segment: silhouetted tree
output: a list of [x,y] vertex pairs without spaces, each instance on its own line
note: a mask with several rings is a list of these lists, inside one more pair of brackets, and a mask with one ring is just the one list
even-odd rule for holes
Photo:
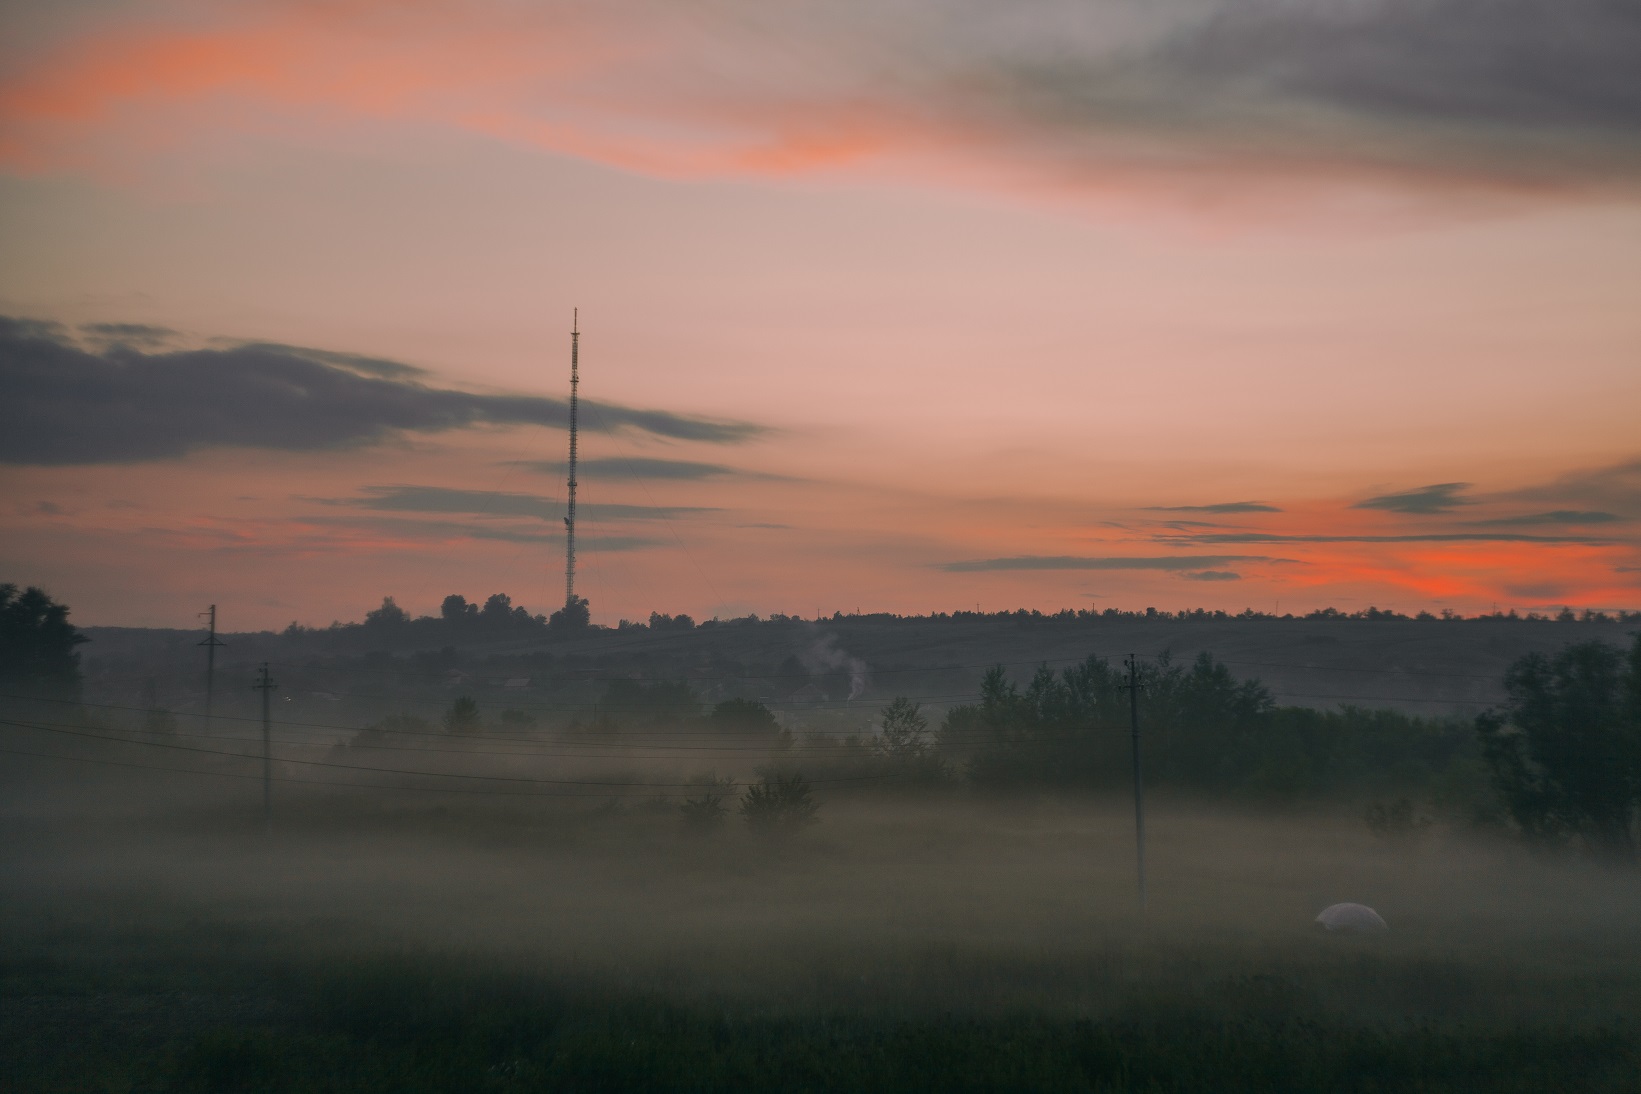
[[812,798],[808,781],[799,773],[783,775],[774,773],[763,776],[759,783],[749,785],[741,800],[740,813],[753,832],[767,836],[788,836],[818,821],[817,813],[819,806]]
[[701,700],[685,681],[658,681],[647,685],[638,680],[621,678],[609,681],[599,704],[598,723],[604,729],[638,726],[642,727],[675,728],[697,723],[701,715]]
[[81,682],[77,645],[88,640],[66,621],[69,613],[67,606],[54,601],[42,590],[31,586],[19,594],[15,584],[0,584],[0,688],[60,698],[78,698]]
[[564,607],[552,613],[549,619],[549,628],[558,631],[577,631],[587,629],[590,624],[590,608],[586,598],[575,596],[570,599]]
[[920,713],[920,704],[903,697],[898,697],[882,710],[880,725],[881,732],[876,743],[878,750],[887,756],[897,759],[915,759],[924,756],[930,747],[927,719]]
[[761,702],[733,697],[717,704],[708,716],[709,725],[717,731],[738,736],[768,739],[772,740],[781,736],[782,730],[773,713]]
[[455,624],[470,620],[477,615],[478,609],[476,605],[469,604],[463,595],[457,594],[451,594],[442,600],[440,612],[441,617],[445,622]]
[[375,629],[401,627],[409,622],[409,615],[397,605],[393,597],[386,596],[380,607],[372,611],[367,612],[364,621],[366,626]]
[[451,733],[474,733],[480,728],[481,722],[478,704],[471,697],[463,695],[457,698],[442,719],[445,730]]
[[720,828],[727,816],[727,810],[723,803],[732,794],[736,783],[731,779],[718,777],[714,774],[703,774],[690,779],[692,794],[680,804],[680,813],[685,831],[699,835],[708,834]]
[[1552,657],[1533,652],[1514,663],[1505,676],[1508,704],[1503,712],[1489,711],[1476,719],[1484,755],[1512,818],[1530,838],[1553,840],[1577,836],[1605,856],[1631,861],[1635,860],[1637,808],[1641,803],[1641,636],[1637,636],[1628,654],[1599,640],[1569,645]]

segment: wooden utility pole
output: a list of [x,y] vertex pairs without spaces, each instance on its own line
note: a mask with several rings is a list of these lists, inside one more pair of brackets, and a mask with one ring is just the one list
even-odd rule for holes
[[1145,864],[1144,797],[1141,759],[1141,746],[1137,699],[1140,688],[1137,675],[1137,659],[1130,653],[1127,663],[1129,674],[1129,682],[1126,686],[1131,698],[1131,732],[1136,832],[1137,872],[1139,900],[1142,911],[1148,907]]
[[260,671],[260,680],[252,686],[262,693],[263,786],[264,824],[266,834],[271,835],[272,827],[271,804],[271,742],[270,693],[278,686],[269,678],[269,667],[267,662],[263,662]]
[[207,687],[205,711],[205,732],[209,735],[212,731],[212,718],[214,691],[214,653],[216,648],[225,645],[216,638],[216,605],[212,604],[206,612],[199,615],[208,617],[209,623],[208,638],[197,645],[207,647]]

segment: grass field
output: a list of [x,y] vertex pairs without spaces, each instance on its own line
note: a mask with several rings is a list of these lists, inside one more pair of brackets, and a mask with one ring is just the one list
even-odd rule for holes
[[[134,777],[42,787],[39,776],[4,814],[0,1084],[15,1090],[617,1090],[824,1089],[1365,1090],[1632,1090],[1641,1067],[1641,877],[1569,859],[1545,861],[1504,842],[1439,828],[1416,847],[1386,847],[1351,812],[1259,815],[1159,799],[1151,812],[1151,911],[1135,908],[1131,814],[1125,801],[987,800],[961,795],[912,803],[836,798],[823,805],[822,823],[783,847],[762,844],[734,825],[711,837],[689,838],[665,803],[444,801],[283,791],[272,838],[242,787],[205,795]],[[1381,938],[1323,936],[1310,923],[1320,907],[1345,899],[1373,904],[1393,927]]]

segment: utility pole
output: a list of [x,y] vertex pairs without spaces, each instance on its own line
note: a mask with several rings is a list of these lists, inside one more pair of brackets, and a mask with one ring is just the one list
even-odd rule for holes
[[205,714],[205,730],[208,735],[213,732],[212,719],[214,688],[214,654],[215,648],[225,645],[216,638],[216,605],[212,604],[207,612],[198,614],[202,617],[209,617],[209,629],[207,639],[197,644],[207,648],[207,688]]
[[267,662],[263,662],[260,669],[260,679],[253,687],[262,692],[263,789],[264,821],[265,833],[271,836],[272,828],[271,803],[271,743],[270,694],[277,686],[269,677],[269,667]]
[[1130,653],[1127,663],[1129,682],[1126,688],[1130,691],[1131,705],[1131,731],[1136,833],[1138,891],[1142,913],[1148,906],[1145,867],[1144,799],[1141,760],[1141,747],[1137,700],[1141,686],[1137,680],[1137,659]]

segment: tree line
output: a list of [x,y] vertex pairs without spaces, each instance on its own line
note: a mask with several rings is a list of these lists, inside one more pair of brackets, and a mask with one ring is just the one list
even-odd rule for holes
[[[1127,675],[1096,655],[1058,673],[1044,666],[1022,687],[996,666],[982,679],[979,702],[952,708],[934,730],[917,703],[899,697],[883,708],[876,734],[804,739],[817,756],[808,764],[899,775],[912,784],[967,784],[979,790],[1113,788],[1121,785],[1128,769],[1129,703],[1135,701],[1147,741],[1150,782],[1206,794],[1268,798],[1320,797],[1412,786],[1433,792],[1473,789],[1479,772],[1511,825],[1527,839],[1543,843],[1581,842],[1607,857],[1634,861],[1641,815],[1641,634],[1626,651],[1598,640],[1571,643],[1554,655],[1528,654],[1505,672],[1506,704],[1472,719],[1429,719],[1390,710],[1345,706],[1329,711],[1280,705],[1259,680],[1238,680],[1207,652],[1186,666],[1162,657],[1137,665],[1137,696],[1131,700]],[[0,686],[9,692],[77,698],[80,690],[79,645],[85,640],[68,621],[68,609],[38,589],[0,583]],[[764,703],[738,697],[707,707],[685,682],[610,681],[589,722],[571,731],[609,733],[632,727],[692,726],[781,750],[793,741]],[[479,607],[454,594],[443,602],[441,621],[448,626],[549,626],[497,593]],[[477,711],[470,701],[447,718],[446,729],[462,733],[477,727]],[[376,626],[412,625],[388,599]]]

